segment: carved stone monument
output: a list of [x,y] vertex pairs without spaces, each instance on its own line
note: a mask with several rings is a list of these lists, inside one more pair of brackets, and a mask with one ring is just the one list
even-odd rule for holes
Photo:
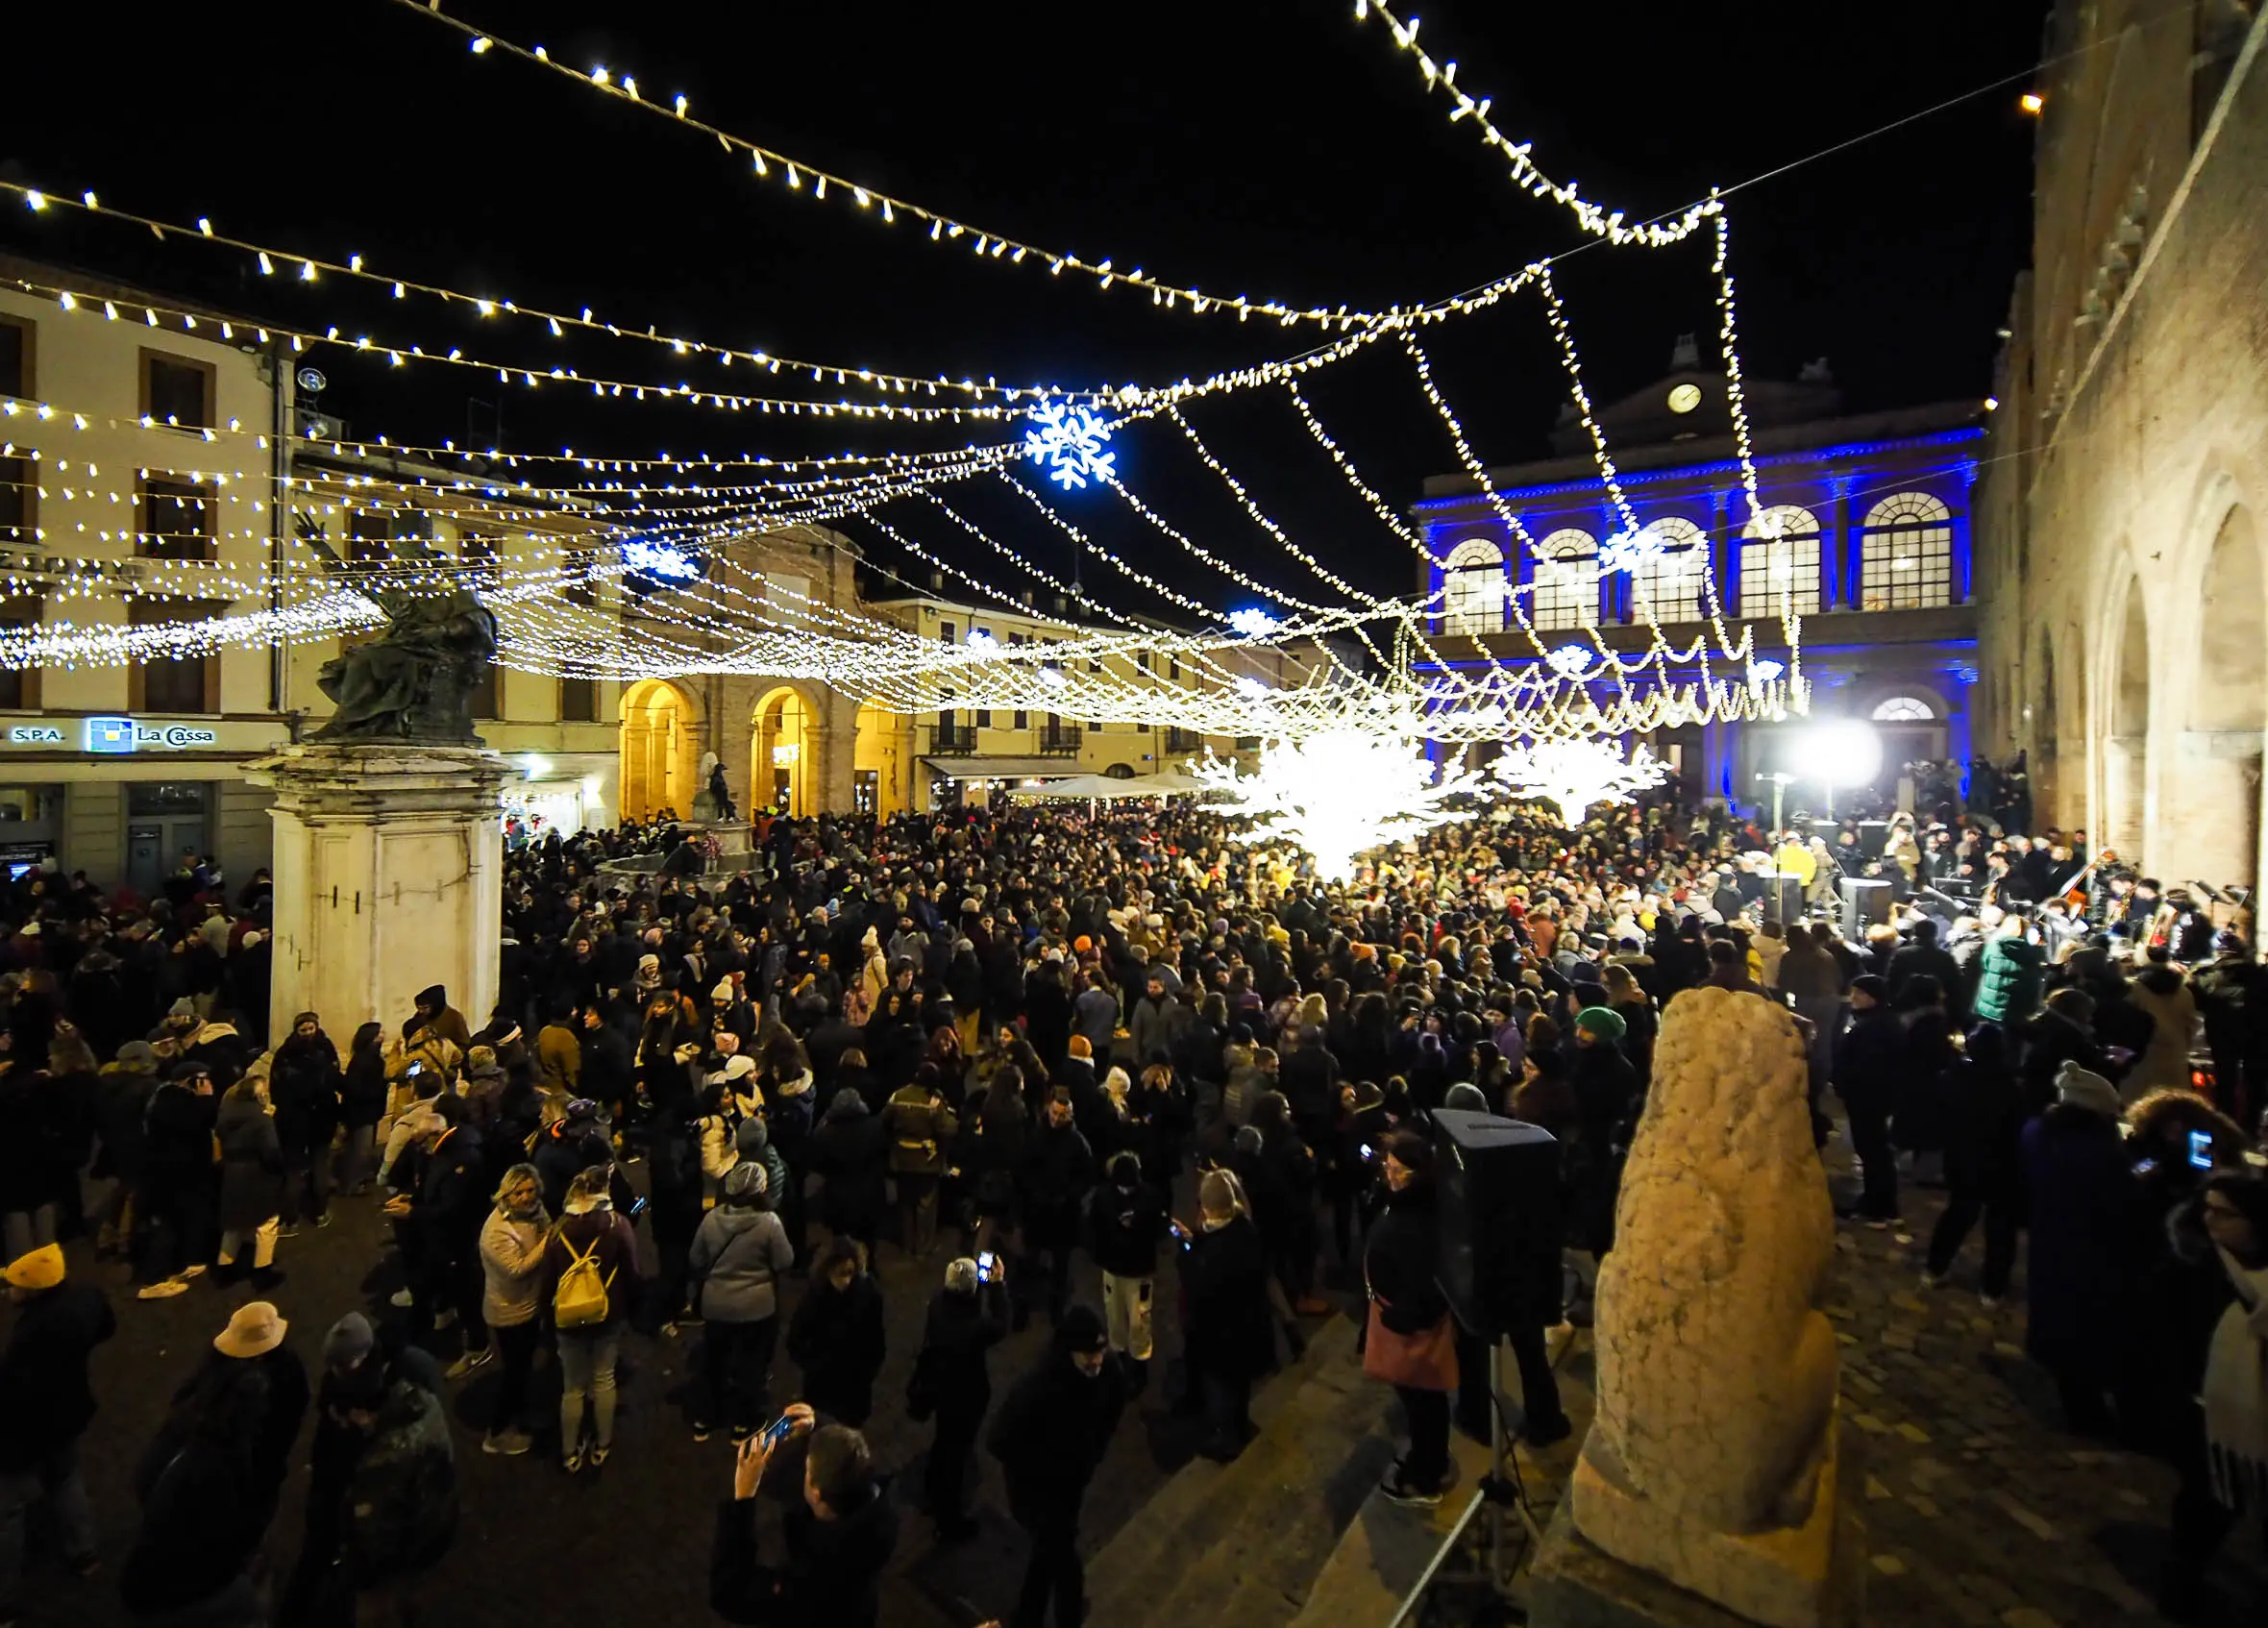
[[[1837,1554],[1837,1338],[1822,1307],[1836,1252],[1832,1208],[1810,1131],[1804,1047],[1789,1013],[1757,996],[1704,987],[1678,995],[1664,1014],[1647,1104],[1633,1142],[1617,1200],[1615,1245],[1601,1268],[1596,1298],[1597,1415],[1573,1474],[1566,1507],[1538,1566],[1539,1623],[1751,1622],[1777,1628],[1820,1628],[1855,1619],[1851,1554]],[[1633,1587],[1611,1576],[1615,1563],[1649,1575]],[[1579,1594],[1596,1609],[1614,1596],[1617,1610],[1569,1608]]]
[[425,597],[372,585],[315,536],[307,538],[333,576],[375,601],[390,619],[384,634],[324,664],[318,682],[338,709],[308,740],[247,766],[247,778],[274,790],[274,953],[270,1032],[285,1033],[298,1011],[312,1010],[341,1038],[370,1019],[393,1025],[409,1015],[416,992],[437,983],[478,1027],[493,1007],[500,978],[502,866],[501,796],[508,766],[475,735],[470,700],[497,649],[494,614],[462,587]]

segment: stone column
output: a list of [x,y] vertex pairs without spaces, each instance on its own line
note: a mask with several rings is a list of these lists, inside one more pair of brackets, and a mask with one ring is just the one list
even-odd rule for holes
[[282,1035],[299,1011],[317,1011],[331,1032],[348,1036],[361,1022],[377,1020],[391,1029],[410,1014],[416,992],[437,983],[475,1027],[485,1022],[498,997],[501,936],[502,845],[498,806],[507,768],[503,756],[474,746],[298,745],[246,766],[246,778],[274,792],[274,956],[270,1031]]

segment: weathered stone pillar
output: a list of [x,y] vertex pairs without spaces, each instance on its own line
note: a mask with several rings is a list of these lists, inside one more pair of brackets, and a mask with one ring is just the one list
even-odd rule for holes
[[508,771],[503,756],[476,746],[298,745],[246,766],[247,779],[274,790],[274,955],[269,1032],[284,1034],[298,1011],[315,1011],[332,1033],[347,1036],[362,1022],[376,1020],[393,1027],[410,1014],[416,992],[437,983],[475,1027],[485,1022],[498,997],[501,936],[502,845],[498,799]]

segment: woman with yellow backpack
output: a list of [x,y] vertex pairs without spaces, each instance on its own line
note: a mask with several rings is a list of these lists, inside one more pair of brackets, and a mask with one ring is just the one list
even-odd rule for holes
[[[622,1326],[632,1311],[640,1282],[634,1231],[629,1220],[615,1212],[609,1191],[610,1166],[598,1165],[578,1172],[569,1183],[562,1217],[546,1243],[539,1306],[546,1308],[555,1332],[562,1385],[560,1418],[562,1464],[569,1474],[603,1466],[610,1451],[617,1399],[615,1373]],[[582,1431],[587,1397],[594,1440],[586,1449]]]

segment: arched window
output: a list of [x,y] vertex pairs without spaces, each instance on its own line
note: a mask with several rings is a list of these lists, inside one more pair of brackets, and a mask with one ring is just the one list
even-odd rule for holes
[[1444,606],[1444,632],[1467,635],[1501,631],[1504,625],[1505,575],[1502,550],[1492,540],[1477,537],[1459,542],[1443,562]]
[[1529,614],[1532,625],[1540,629],[1571,629],[1594,625],[1598,614],[1598,573],[1595,539],[1584,530],[1570,528],[1554,530],[1541,539],[1534,567]]
[[1941,501],[1922,491],[1894,492],[1874,505],[1867,514],[1861,538],[1861,609],[1939,607],[1952,603],[1952,513]]
[[1702,592],[1707,564],[1707,537],[1696,524],[1681,517],[1666,516],[1647,524],[1643,533],[1659,540],[1660,547],[1642,557],[1633,572],[1633,606],[1635,619],[1664,625],[1700,619]]
[[1816,614],[1820,608],[1821,576],[1821,536],[1817,519],[1809,509],[1795,506],[1776,506],[1753,517],[1743,529],[1738,612],[1742,619],[1777,617],[1789,611],[1797,615]]
[[1923,699],[1908,695],[1886,698],[1873,708],[1870,717],[1874,722],[1911,723],[1935,721],[1936,714],[1931,704]]

